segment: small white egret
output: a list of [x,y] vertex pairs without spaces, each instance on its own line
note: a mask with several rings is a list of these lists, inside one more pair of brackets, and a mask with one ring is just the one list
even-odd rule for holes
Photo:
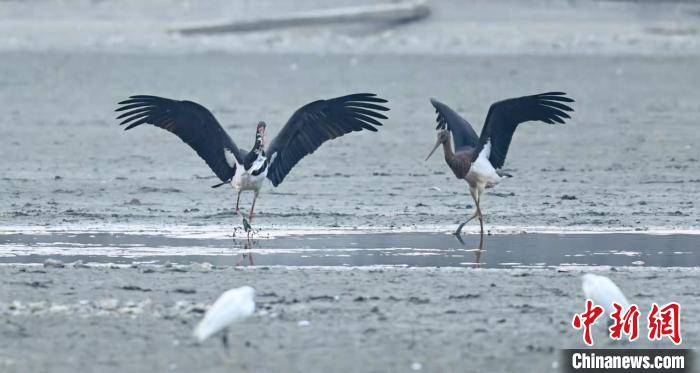
[[255,290],[249,286],[242,286],[242,287],[231,289],[222,294],[209,309],[194,330],[193,335],[200,343],[217,332],[222,331],[222,343],[227,350],[229,349],[228,338],[228,327],[235,322],[241,321],[251,316],[255,310]]
[[588,273],[582,276],[582,285],[583,291],[587,299],[591,299],[594,303],[603,307],[605,311],[604,316],[609,317],[615,310],[612,304],[614,302],[618,303],[625,311],[629,306],[629,302],[616,284],[607,277]]

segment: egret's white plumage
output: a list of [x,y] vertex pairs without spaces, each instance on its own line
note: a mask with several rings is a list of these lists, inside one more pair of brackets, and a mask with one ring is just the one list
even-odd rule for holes
[[255,310],[255,300],[254,302],[255,290],[249,286],[244,286],[237,288],[231,289],[223,293],[208,310],[201,321],[196,327],[193,334],[200,342],[203,341],[212,335],[224,329],[233,323],[240,321],[252,315]]
[[615,302],[622,306],[626,310],[629,306],[629,302],[616,284],[607,277],[593,274],[584,274],[582,277],[582,285],[583,291],[587,299],[591,299],[596,304],[602,306],[605,310],[605,315],[610,316],[615,310],[611,303]]

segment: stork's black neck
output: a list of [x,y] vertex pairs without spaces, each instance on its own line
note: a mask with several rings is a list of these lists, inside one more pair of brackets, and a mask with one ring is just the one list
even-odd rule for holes
[[265,155],[264,146],[263,135],[259,130],[256,134],[256,137],[254,145],[250,153],[254,153],[259,154],[263,156]]
[[243,165],[246,170],[249,170],[257,159],[261,157],[266,157],[264,146],[263,135],[260,130],[256,132],[256,137],[254,145],[250,152],[247,155],[244,160]]
[[443,151],[444,151],[445,160],[449,163],[451,160],[455,158],[455,154],[452,148],[451,142],[450,138],[447,138],[447,140],[442,142]]

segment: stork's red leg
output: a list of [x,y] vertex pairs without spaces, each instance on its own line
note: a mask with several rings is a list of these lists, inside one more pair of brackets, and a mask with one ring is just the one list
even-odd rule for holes
[[475,193],[475,188],[470,187],[470,193],[474,201],[477,206],[477,208],[472,216],[470,217],[464,222],[460,224],[454,234],[454,235],[459,236],[461,233],[463,226],[465,225],[473,219],[478,216],[479,212],[476,192]]
[[254,197],[249,215],[249,222],[253,223],[252,222],[254,215],[254,209],[257,197],[258,197],[258,192],[256,191],[254,195]]
[[483,218],[482,213],[480,207],[480,198],[481,194],[477,189],[477,196],[476,201],[477,211],[479,219],[480,225],[480,234],[483,239],[484,231]]

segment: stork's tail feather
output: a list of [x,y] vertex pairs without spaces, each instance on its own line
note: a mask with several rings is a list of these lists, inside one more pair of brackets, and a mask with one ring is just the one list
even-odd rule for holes
[[506,177],[510,178],[514,177],[510,174],[500,170],[496,170],[496,174],[497,173],[499,177]]
[[228,181],[225,181],[221,183],[211,186],[211,188],[217,188],[223,185],[227,184],[231,182],[231,180],[226,180]]

